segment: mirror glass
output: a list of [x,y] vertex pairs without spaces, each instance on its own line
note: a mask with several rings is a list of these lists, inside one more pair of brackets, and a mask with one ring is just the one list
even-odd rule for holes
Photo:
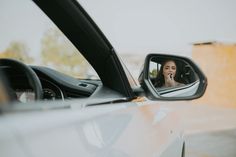
[[151,83],[153,87],[156,91],[161,97],[181,97],[192,96],[196,93],[200,83],[199,78],[199,77],[192,66],[187,62],[183,59],[182,59],[175,57],[169,57],[155,56],[150,58],[149,65],[149,71],[148,76]]

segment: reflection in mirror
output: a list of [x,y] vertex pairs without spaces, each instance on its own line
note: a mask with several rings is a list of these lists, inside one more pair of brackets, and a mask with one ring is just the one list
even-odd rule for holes
[[149,66],[149,78],[153,86],[158,94],[163,97],[175,97],[192,96],[196,93],[199,86],[199,78],[197,74],[194,70],[193,67],[184,60],[178,58],[166,57],[155,56],[150,59]]

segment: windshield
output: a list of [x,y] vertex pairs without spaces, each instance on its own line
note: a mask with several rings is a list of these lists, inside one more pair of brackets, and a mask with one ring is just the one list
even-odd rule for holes
[[[77,78],[84,79],[100,79],[96,73],[91,66],[86,60],[68,39],[53,23],[32,1],[28,0],[14,1],[16,0],[3,0],[0,5],[1,13],[0,17],[1,21],[0,38],[0,58],[11,58],[16,59],[27,64],[32,65],[44,66],[48,67]],[[8,10],[9,7],[12,10]]]

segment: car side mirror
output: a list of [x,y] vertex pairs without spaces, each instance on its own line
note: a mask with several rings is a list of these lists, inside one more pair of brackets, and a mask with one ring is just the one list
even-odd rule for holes
[[160,54],[148,54],[145,60],[144,67],[139,77],[139,82],[148,97],[152,99],[167,100],[188,100],[195,99],[200,97],[204,94],[207,84],[207,79],[203,73],[198,67],[191,59],[184,57],[172,55]]

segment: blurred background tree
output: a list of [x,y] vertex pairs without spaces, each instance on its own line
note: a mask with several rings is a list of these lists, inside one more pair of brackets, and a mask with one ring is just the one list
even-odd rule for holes
[[44,35],[41,42],[41,53],[42,61],[44,65],[49,65],[53,67],[57,67],[61,72],[65,73],[79,77],[82,77],[87,76],[89,64],[87,62],[77,49],[74,46],[65,36],[58,28],[50,28]]
[[84,78],[88,79],[91,78],[96,79],[98,78],[96,73],[91,67],[87,61],[74,46],[65,36],[58,28],[54,27],[55,28],[48,29],[44,34],[41,40],[41,45],[40,50],[36,51],[40,53],[38,57],[33,58],[28,54],[38,54],[36,53],[30,52],[28,48],[25,43],[18,41],[12,41],[3,52],[0,52],[0,58],[12,58],[18,60],[27,64],[33,64],[46,66],[54,69],[66,74],[80,78]]
[[33,58],[28,55],[29,50],[26,45],[22,42],[16,41],[12,41],[14,42],[11,42],[7,48],[1,53],[0,54],[0,58],[12,58],[23,62],[29,64],[33,62],[34,61]]
[[153,69],[150,73],[149,71],[149,74],[151,78],[156,78],[158,74],[158,73],[157,69]]

